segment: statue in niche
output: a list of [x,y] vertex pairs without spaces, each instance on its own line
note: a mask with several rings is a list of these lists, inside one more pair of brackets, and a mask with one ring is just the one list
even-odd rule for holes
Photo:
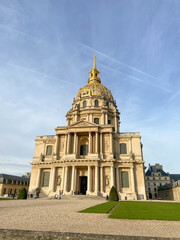
[[60,186],[61,184],[61,178],[60,174],[57,178],[57,186]]
[[109,179],[106,175],[105,182],[105,186],[109,186]]

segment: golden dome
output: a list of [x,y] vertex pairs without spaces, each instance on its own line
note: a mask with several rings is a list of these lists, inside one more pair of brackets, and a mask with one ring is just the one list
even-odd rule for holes
[[76,96],[76,98],[80,97],[95,96],[100,96],[105,97],[111,100],[113,100],[113,97],[110,90],[105,87],[105,86],[98,82],[92,81],[94,82],[89,82],[88,84],[81,88]]
[[95,57],[94,55],[94,60],[93,69],[89,71],[89,74],[90,76],[88,80],[88,84],[81,88],[76,96],[76,98],[80,97],[95,96],[100,96],[110,99],[108,100],[113,100],[113,97],[110,90],[105,87],[105,86],[101,84],[101,81],[99,77],[100,71],[96,69],[96,66]]

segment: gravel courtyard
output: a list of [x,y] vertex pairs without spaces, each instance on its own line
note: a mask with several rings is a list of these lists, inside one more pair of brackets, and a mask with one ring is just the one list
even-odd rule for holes
[[78,213],[78,211],[105,201],[100,198],[84,198],[80,196],[75,198],[65,197],[60,200],[39,199],[10,201],[0,201],[0,229],[12,229],[31,230],[48,231],[67,232],[90,233],[122,235],[169,237],[180,237],[180,221],[168,221],[130,220],[108,219],[107,214],[96,214]]

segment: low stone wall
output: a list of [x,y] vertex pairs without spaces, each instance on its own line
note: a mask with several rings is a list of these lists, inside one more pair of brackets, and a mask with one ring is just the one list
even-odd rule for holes
[[151,237],[133,236],[129,236],[109,235],[91,234],[71,233],[52,232],[40,231],[36,231],[18,230],[4,229],[0,229],[0,240],[35,240],[84,240],[175,240],[180,239],[180,238],[167,238]]

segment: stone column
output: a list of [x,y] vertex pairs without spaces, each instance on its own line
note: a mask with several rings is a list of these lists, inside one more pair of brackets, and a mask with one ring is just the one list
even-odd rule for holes
[[65,169],[65,173],[64,182],[64,192],[67,192],[67,187],[68,173],[68,168],[66,165]]
[[40,188],[41,176],[41,168],[38,168],[37,178],[36,187],[36,188]]
[[95,166],[95,193],[99,193],[99,167],[97,166]]
[[98,150],[98,146],[99,140],[98,142],[99,138],[99,134],[100,133],[96,132],[96,142],[95,149],[95,153],[96,153],[100,152]]
[[61,186],[61,190],[65,191],[64,190],[64,183],[65,171],[65,167],[63,167],[62,171],[62,175]]
[[72,169],[72,173],[71,186],[71,191],[73,192],[74,191],[74,187],[75,173],[75,166],[73,166]]
[[105,192],[104,191],[104,173],[103,175],[104,171],[103,173],[104,170],[102,166],[100,169],[101,185],[101,193]]
[[100,133],[100,151],[101,157],[103,154],[103,135],[104,134]]
[[114,175],[114,167],[111,167],[111,187],[114,186],[115,188]]
[[73,154],[76,154],[76,141],[77,135],[75,131],[74,136],[74,143],[73,150]]
[[65,134],[64,148],[64,155],[66,155],[67,151],[67,134]]
[[68,133],[67,147],[67,154],[71,153],[70,152],[70,133]]
[[113,154],[113,140],[112,133],[110,133],[110,154]]
[[117,166],[116,171],[116,176],[117,188],[117,192],[121,191],[120,190],[120,186],[119,173],[119,168]]
[[131,183],[132,191],[134,194],[135,190],[134,177],[134,168],[132,166],[131,171]]
[[105,125],[109,124],[108,123],[108,113],[105,113]]
[[55,183],[55,177],[56,171],[56,167],[53,167],[51,170],[52,177],[51,178],[51,186],[50,191],[54,192],[54,189],[55,185],[54,187]]
[[115,132],[117,132],[117,119],[116,112],[114,116],[115,120]]
[[89,155],[92,151],[91,152],[92,145],[91,147],[92,143],[92,135],[90,131],[89,134],[89,150],[88,148]]
[[74,190],[77,191],[77,167],[75,167],[75,175],[74,180],[75,178],[74,183]]
[[88,182],[87,191],[88,193],[91,192],[91,176],[92,178],[91,173],[91,166],[88,166]]

